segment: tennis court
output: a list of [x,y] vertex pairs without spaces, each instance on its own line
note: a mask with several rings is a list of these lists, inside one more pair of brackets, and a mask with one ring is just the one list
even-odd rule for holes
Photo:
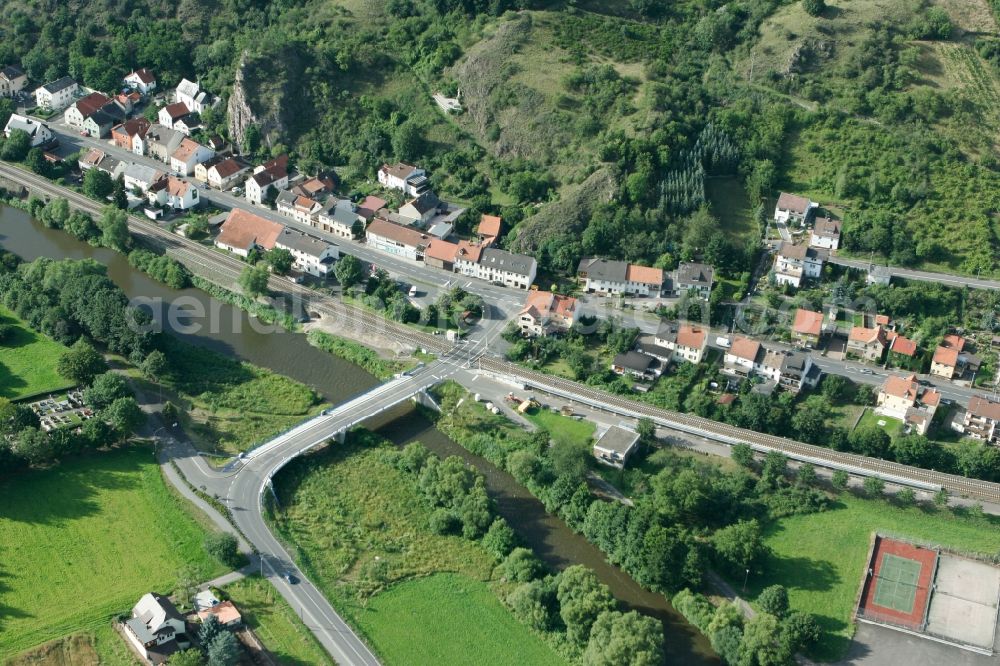
[[891,609],[901,613],[908,614],[913,612],[917,589],[917,584],[921,574],[922,566],[921,562],[891,554],[885,554],[882,560],[873,600],[876,605]]

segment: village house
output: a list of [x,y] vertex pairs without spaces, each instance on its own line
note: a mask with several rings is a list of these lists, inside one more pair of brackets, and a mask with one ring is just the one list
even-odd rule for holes
[[129,162],[125,167],[122,173],[124,183],[126,190],[133,191],[137,191],[144,195],[156,183],[163,179],[166,174],[152,167],[141,164]]
[[35,100],[37,106],[50,111],[60,111],[70,105],[78,93],[79,87],[76,81],[71,77],[67,76],[43,85],[34,91]]
[[255,248],[267,251],[273,250],[276,241],[284,229],[282,225],[263,218],[243,209],[232,209],[225,220],[215,241],[216,246],[244,258],[248,256],[250,251]]
[[193,173],[195,165],[208,159],[214,156],[214,152],[209,148],[198,143],[191,139],[185,137],[181,141],[177,148],[171,155],[170,163],[171,171],[176,174],[187,176]]
[[813,347],[818,346],[823,329],[823,314],[820,312],[815,312],[801,308],[796,310],[792,327],[792,339],[801,345],[807,347]]
[[831,250],[837,250],[839,246],[841,231],[841,222],[827,217],[822,217],[816,219],[811,232],[810,241],[810,246]]
[[401,162],[394,165],[383,164],[377,173],[378,182],[387,189],[394,189],[403,191],[407,196],[418,197],[429,188],[429,181],[426,176],[426,172],[422,169]]
[[611,370],[617,374],[631,376],[635,378],[648,381],[653,380],[660,376],[662,369],[661,362],[651,355],[637,351],[628,351],[628,352],[616,354],[610,366]]
[[424,225],[432,219],[438,212],[441,202],[435,194],[431,191],[427,191],[417,197],[408,201],[401,206],[398,211],[398,215],[418,225]]
[[156,78],[152,71],[146,68],[140,68],[134,70],[124,77],[123,82],[125,86],[132,90],[138,91],[141,95],[146,96],[156,90],[157,86]]
[[950,334],[945,336],[942,342],[935,350],[930,369],[930,374],[948,379],[962,376],[968,356],[964,352],[966,340],[958,335]]
[[0,69],[0,97],[11,97],[22,91],[27,82],[27,76],[19,67],[13,66],[5,66]]
[[141,94],[136,91],[132,91],[127,93],[119,93],[115,95],[112,101],[119,107],[126,117],[134,111],[136,104],[140,102],[142,98]]
[[81,172],[94,168],[106,172],[114,179],[124,170],[124,165],[118,160],[108,155],[102,150],[94,148],[82,153],[78,161],[78,166]]
[[97,111],[86,118],[83,125],[83,130],[90,136],[94,138],[103,138],[107,136],[115,125],[123,120],[123,116],[111,115],[102,109]]
[[524,255],[516,254],[496,248],[489,247],[482,250],[476,273],[478,278],[508,287],[528,290],[535,278],[538,264],[534,258]]
[[785,223],[796,222],[800,224],[806,224],[812,213],[818,206],[818,204],[809,200],[808,198],[792,194],[781,192],[777,202],[774,214],[775,221],[779,223]]
[[215,617],[222,626],[231,629],[239,627],[243,621],[240,613],[232,601],[226,600],[202,609],[198,611],[198,617],[203,622],[207,621],[209,617]]
[[682,262],[668,279],[669,284],[668,295],[678,297],[687,294],[693,294],[698,298],[705,301],[709,300],[714,281],[714,269],[711,265],[694,262]]
[[210,108],[215,104],[216,100],[212,95],[202,90],[199,83],[190,81],[186,79],[182,80],[175,90],[175,102],[182,103],[186,107],[189,112],[201,114],[206,108]]
[[170,129],[176,129],[186,135],[190,134],[179,127],[174,126],[175,122],[187,116],[191,113],[183,102],[176,102],[167,105],[160,109],[157,116],[159,124]]
[[638,449],[639,437],[638,432],[620,425],[612,425],[598,438],[593,447],[593,454],[598,461],[604,464],[621,469],[625,467],[629,458]]
[[994,445],[1000,443],[1000,431],[998,427],[1000,423],[1000,402],[994,402],[980,396],[971,396],[963,421],[963,432],[967,435]]
[[111,132],[112,138],[116,146],[120,148],[139,155],[143,155],[144,144],[143,140],[149,131],[152,123],[140,116],[126,121],[114,127]]
[[146,593],[132,609],[132,617],[121,624],[124,636],[140,654],[152,664],[165,664],[169,657],[176,652],[191,646],[186,631],[186,624],[183,617],[167,597],[154,593]]
[[147,197],[150,205],[156,205],[177,210],[187,210],[195,207],[200,204],[199,192],[197,187],[177,177],[171,175],[166,178],[160,180],[150,188]]
[[484,245],[493,245],[499,237],[502,229],[502,217],[483,214],[481,218],[476,232],[480,243]]
[[440,239],[435,239],[430,240],[424,252],[424,261],[425,265],[451,272],[454,268],[454,264],[455,256],[458,250],[458,244]]
[[153,124],[147,132],[144,140],[142,140],[146,154],[169,164],[172,155],[177,149],[186,137],[180,132],[171,129],[158,124]]
[[889,344],[887,332],[881,325],[877,325],[873,328],[867,328],[863,326],[853,326],[848,337],[845,355],[869,362],[880,362]]
[[365,219],[361,212],[360,208],[348,199],[329,199],[320,209],[317,213],[313,224],[324,231],[346,239],[352,239],[354,227],[359,221],[363,224]]
[[935,412],[940,403],[941,395],[934,388],[925,388],[919,384],[915,375],[901,377],[889,375],[883,384],[877,398],[877,405],[874,411],[878,414],[902,421],[906,426],[917,434],[924,435],[928,432]]
[[457,219],[464,213],[466,209],[456,205],[445,202],[441,202],[435,215],[430,218],[426,223],[426,230],[429,235],[443,239],[452,235]]
[[53,142],[53,134],[47,124],[39,122],[26,116],[12,113],[4,129],[4,134],[5,138],[9,138],[12,131],[17,130],[23,131],[28,134],[31,142],[31,147],[43,147]]
[[329,275],[335,262],[339,259],[339,248],[335,245],[296,230],[285,228],[275,241],[274,247],[288,250],[294,257],[293,270],[311,275],[315,277],[325,278]]
[[735,339],[724,355],[724,372],[740,377],[760,376],[772,385],[795,393],[804,388],[816,388],[821,377],[821,371],[813,363],[810,355],[799,351],[791,350],[769,349],[753,339],[740,337]]
[[761,344],[755,340],[743,337],[736,337],[724,355],[724,370],[730,374],[743,377],[748,377],[753,373],[756,360],[761,350]]
[[703,360],[708,341],[708,330],[703,327],[687,323],[682,324],[673,321],[663,320],[660,324],[653,340],[655,346],[671,351],[671,357],[665,360],[677,359],[696,364]]
[[322,175],[309,178],[295,185],[291,189],[295,194],[319,201],[329,194],[333,192],[335,184],[333,176],[329,175]]
[[113,126],[125,120],[125,111],[113,100],[101,93],[94,92],[78,100],[69,106],[64,113],[64,122],[72,127],[84,130],[92,137],[99,138],[106,136]]
[[896,362],[909,368],[916,361],[918,348],[916,342],[905,337],[894,331],[889,331],[886,336],[889,341],[889,351],[890,357],[897,354]]
[[523,333],[533,336],[544,336],[552,334],[564,333],[570,329],[577,320],[579,313],[577,299],[547,291],[533,291],[529,293],[524,306],[518,316],[518,325]]
[[582,280],[585,291],[606,294],[638,296],[659,296],[663,286],[663,270],[640,266],[621,261],[598,258],[585,258],[578,264],[577,277]]
[[253,173],[247,180],[245,184],[245,196],[249,202],[258,205],[262,205],[272,188],[279,190],[285,188],[288,183],[288,155],[282,155],[254,168]]
[[783,241],[775,257],[774,268],[775,279],[778,284],[787,284],[797,288],[801,286],[804,279],[817,279],[821,277],[824,260],[814,249],[803,245],[796,245]]
[[357,205],[357,212],[367,222],[374,218],[379,211],[386,208],[387,202],[379,197],[368,195],[361,203]]
[[208,186],[220,190],[227,190],[238,185],[249,171],[251,166],[232,156],[223,158],[206,168],[206,182]]
[[277,211],[281,214],[291,218],[302,224],[312,225],[314,217],[322,208],[321,204],[309,198],[297,195],[290,191],[285,190],[279,193],[275,202]]
[[426,235],[415,229],[390,222],[377,217],[371,222],[366,231],[366,244],[377,250],[416,261],[422,258],[425,250],[430,240]]
[[454,258],[453,271],[462,275],[472,277],[477,277],[478,266],[484,246],[463,240],[457,242],[457,250]]

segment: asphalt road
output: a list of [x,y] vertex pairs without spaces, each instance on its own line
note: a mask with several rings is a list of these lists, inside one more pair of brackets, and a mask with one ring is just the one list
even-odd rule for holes
[[[957,287],[963,287],[967,286],[975,288],[993,290],[1000,290],[1000,281],[941,273],[915,270],[890,266],[888,268],[892,276],[913,280],[940,283]],[[832,255],[827,260],[834,264],[867,271],[871,262]]]

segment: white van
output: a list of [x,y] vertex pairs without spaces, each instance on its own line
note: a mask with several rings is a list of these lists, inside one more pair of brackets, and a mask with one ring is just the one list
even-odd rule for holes
[[731,348],[731,342],[728,338],[720,336],[716,338],[716,345],[722,348],[727,349]]

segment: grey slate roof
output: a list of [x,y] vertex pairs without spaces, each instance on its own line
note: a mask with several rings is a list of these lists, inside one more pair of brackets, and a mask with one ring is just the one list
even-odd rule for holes
[[40,86],[47,91],[53,94],[76,84],[76,82],[71,76],[66,76],[54,81]]
[[608,260],[600,258],[585,258],[580,263],[578,267],[578,273],[585,273],[588,279],[612,282],[625,282],[627,278],[628,262],[617,260]]
[[483,250],[480,261],[481,265],[527,277],[530,277],[533,272],[536,265],[535,259],[528,256],[516,254],[503,250],[495,248],[487,248]]
[[714,269],[711,265],[690,262],[679,264],[677,271],[677,282],[682,285],[689,284],[697,284],[712,285],[714,278]]
[[616,366],[639,372],[646,372],[657,361],[654,357],[644,353],[635,351],[629,351],[627,352],[618,354],[614,357],[613,364]]
[[283,232],[278,236],[275,242],[277,244],[303,253],[318,259],[331,245],[331,244],[297,230],[285,228]]

